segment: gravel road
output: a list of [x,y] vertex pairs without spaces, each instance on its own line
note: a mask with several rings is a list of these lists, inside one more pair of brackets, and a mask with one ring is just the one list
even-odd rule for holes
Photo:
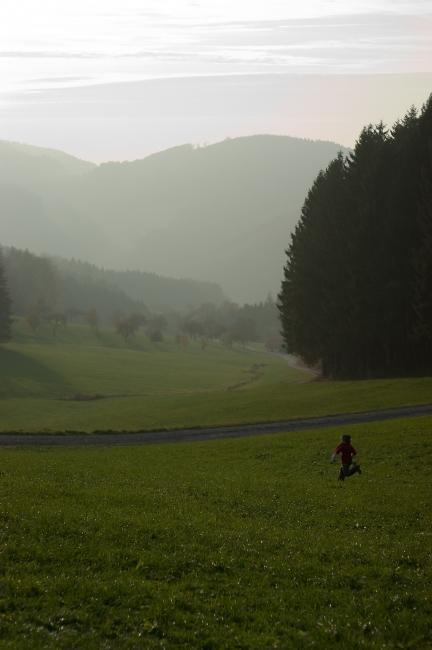
[[104,446],[190,442],[245,437],[281,432],[290,432],[302,430],[329,427],[341,427],[345,425],[420,416],[432,414],[432,404],[411,406],[365,412],[330,415],[326,416],[255,424],[246,424],[230,426],[143,432],[127,432],[69,433],[52,434],[0,433],[0,446],[91,446],[100,445]]

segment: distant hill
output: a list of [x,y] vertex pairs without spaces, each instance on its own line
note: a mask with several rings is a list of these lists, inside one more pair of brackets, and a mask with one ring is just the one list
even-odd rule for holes
[[70,176],[80,175],[88,172],[97,166],[93,163],[84,161],[60,151],[18,143],[0,140],[0,177],[3,183],[21,184],[38,189],[40,185],[51,184],[56,180]]
[[[0,140],[0,244],[26,248],[39,253],[56,253],[66,255],[74,255],[80,252],[89,254],[100,234],[92,225],[91,220],[86,219],[82,225],[73,206],[62,199],[64,189],[72,179],[87,173],[97,167],[92,163],[83,161],[60,151]],[[89,248],[85,246],[85,241],[91,241]]]
[[[91,165],[60,153],[37,149],[39,155],[33,155],[31,147],[13,145],[12,151],[0,146],[0,197],[2,201],[1,224],[6,232],[5,243],[63,256],[79,258],[113,269],[137,269],[170,276],[217,282],[229,296],[238,301],[262,300],[269,291],[278,292],[284,261],[284,250],[288,244],[290,232],[297,221],[304,198],[316,175],[342,148],[335,143],[302,140],[283,136],[260,135],[229,140],[205,147],[181,146],[132,162]],[[35,169],[35,158],[43,166],[43,173]],[[20,173],[19,156],[24,170]]]
[[67,282],[73,280],[78,286],[104,286],[114,288],[134,301],[145,304],[150,310],[158,312],[167,312],[171,310],[181,311],[208,303],[219,305],[227,299],[221,288],[214,283],[166,277],[152,273],[137,271],[119,271],[99,268],[91,264],[74,260],[55,258],[51,260],[56,269]]
[[220,287],[215,284],[186,280],[173,279],[143,272],[120,272],[101,269],[90,264],[77,261],[34,255],[28,251],[1,247],[4,259],[8,286],[12,300],[14,314],[23,316],[27,314],[32,306],[42,300],[51,312],[75,310],[83,312],[95,309],[104,322],[111,324],[114,311],[129,314],[137,311],[168,312],[172,311],[183,312],[210,302],[218,306],[226,300]]

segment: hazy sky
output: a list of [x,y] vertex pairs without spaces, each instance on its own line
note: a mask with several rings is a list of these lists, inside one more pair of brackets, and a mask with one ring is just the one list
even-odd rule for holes
[[[186,140],[201,142],[258,131],[328,138],[350,145],[363,122],[375,119],[391,120],[412,102],[420,103],[432,89],[432,0],[304,0],[300,2],[285,0],[72,0],[0,0],[0,137],[67,149],[73,153],[95,160],[136,157]],[[343,115],[335,120],[334,83],[339,97],[345,87],[348,101],[352,90],[361,105],[349,124]],[[371,94],[374,77],[382,74],[387,91],[378,107]],[[328,86],[320,83],[322,107],[309,105],[316,86],[315,75],[330,80]]]

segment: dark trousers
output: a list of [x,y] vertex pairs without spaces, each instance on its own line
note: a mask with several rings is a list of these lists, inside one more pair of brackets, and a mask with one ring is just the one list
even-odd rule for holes
[[349,477],[358,472],[358,467],[357,465],[347,464],[342,464],[340,469],[339,480],[345,480],[345,478]]

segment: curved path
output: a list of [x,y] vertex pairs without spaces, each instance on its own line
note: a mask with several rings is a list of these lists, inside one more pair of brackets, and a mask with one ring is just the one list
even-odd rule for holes
[[140,432],[126,432],[47,434],[16,434],[0,433],[0,446],[75,446],[152,444],[200,441],[253,436],[281,432],[290,432],[309,429],[329,427],[335,427],[359,423],[364,423],[419,416],[432,414],[432,404],[403,407],[356,413],[341,414],[317,417],[265,423],[203,428]]

